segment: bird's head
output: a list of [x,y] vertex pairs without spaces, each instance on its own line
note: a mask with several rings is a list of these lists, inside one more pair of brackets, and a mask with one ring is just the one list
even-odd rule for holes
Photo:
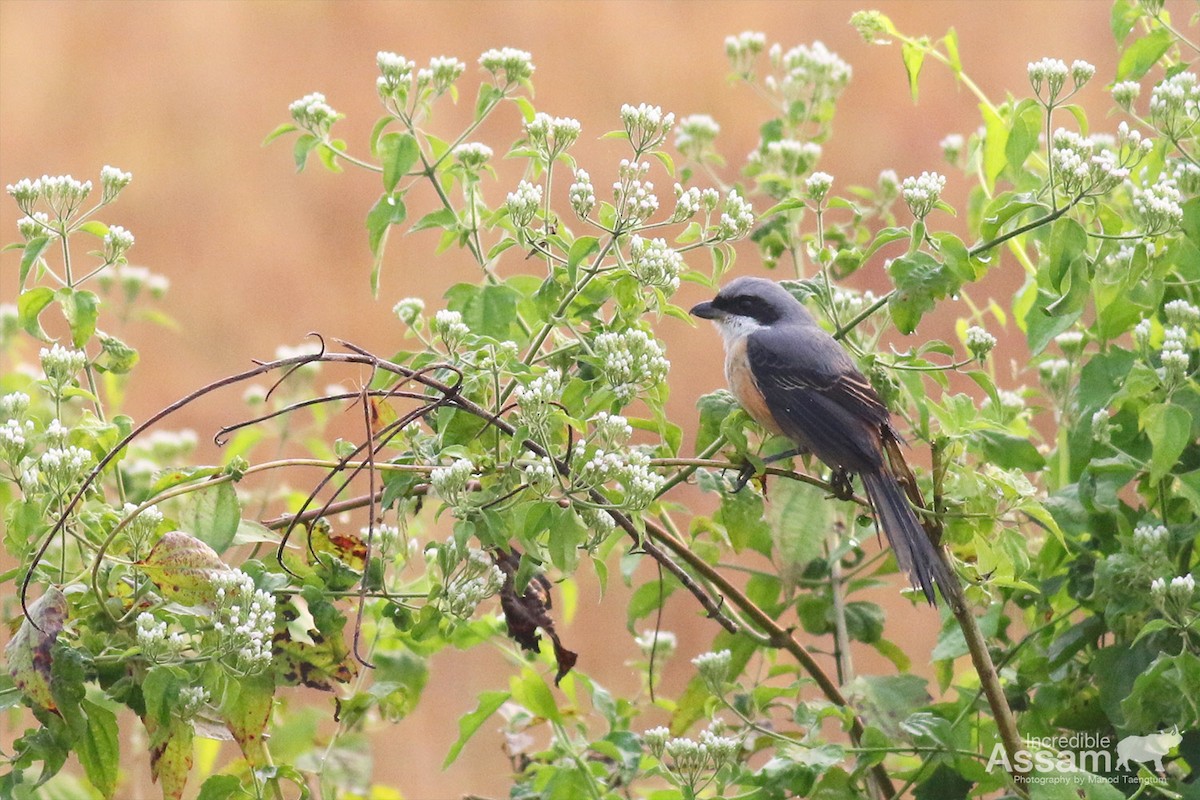
[[802,324],[812,322],[812,318],[797,299],[779,284],[770,280],[748,276],[738,278],[726,285],[713,300],[700,303],[689,310],[692,315],[713,321],[725,337],[745,335],[757,329],[781,323]]

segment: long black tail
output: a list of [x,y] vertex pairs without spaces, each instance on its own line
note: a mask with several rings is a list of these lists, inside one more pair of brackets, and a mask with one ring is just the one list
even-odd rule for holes
[[945,564],[909,505],[903,490],[895,478],[885,470],[861,474],[867,494],[875,510],[882,530],[894,552],[899,566],[908,576],[914,587],[922,590],[931,605],[936,605],[935,582],[941,589],[944,596],[948,597],[953,588],[957,588],[957,579]]

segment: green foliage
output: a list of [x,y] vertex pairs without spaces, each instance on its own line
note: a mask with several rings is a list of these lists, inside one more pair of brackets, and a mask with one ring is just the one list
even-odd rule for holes
[[[191,436],[149,433],[119,410],[138,357],[114,324],[157,300],[163,281],[125,263],[133,235],[93,217],[116,199],[131,177],[106,166],[96,207],[83,207],[92,185],[57,177],[7,187],[25,215],[14,251],[20,295],[0,323],[0,346],[15,368],[42,344],[37,367],[0,374],[0,502],[6,550],[21,566],[3,576],[27,615],[5,648],[4,708],[24,704],[28,729],[13,741],[0,796],[32,797],[73,760],[99,797],[122,796],[122,706],[144,725],[151,773],[166,797],[361,797],[368,733],[402,721],[420,703],[434,653],[500,643],[512,666],[460,721],[445,767],[501,728],[514,769],[511,798],[901,797],[941,800],[994,793],[1067,796],[1039,756],[1074,755],[1071,736],[1101,739],[1184,731],[1156,790],[1179,797],[1194,778],[1200,717],[1200,601],[1193,579],[1200,522],[1200,177],[1196,78],[1181,59],[1195,48],[1155,0],[1116,0],[1110,23],[1121,52],[1112,94],[1123,118],[1111,136],[1095,135],[1071,97],[1095,78],[1088,63],[1032,62],[1028,86],[994,103],[968,78],[953,29],[937,40],[907,36],[876,11],[852,19],[870,43],[897,42],[913,102],[923,70],[946,67],[979,104],[980,128],[941,143],[956,180],[969,181],[965,238],[938,229],[947,178],[935,172],[842,189],[817,167],[850,66],[820,44],[767,48],[764,35],[744,32],[725,43],[735,81],[751,84],[772,108],[747,164],[728,178],[714,119],[625,105],[611,139],[621,161],[612,195],[600,196],[571,151],[580,123],[536,112],[529,54],[507,48],[485,52],[471,120],[458,132],[437,127],[439,105],[457,101],[465,63],[438,58],[422,69],[397,54],[379,53],[381,115],[360,158],[331,131],[341,117],[318,93],[298,100],[267,142],[292,137],[294,164],[365,168],[381,176],[378,199],[362,199],[374,292],[380,295],[391,230],[440,230],[438,249],[461,248],[479,265],[479,280],[447,287],[441,310],[409,297],[394,306],[407,349],[384,358],[352,344],[281,350],[276,359],[198,391],[263,379],[246,393],[249,418],[220,431],[229,451],[224,465],[194,464]],[[873,523],[863,501],[834,499],[815,462],[773,459],[787,444],[762,434],[724,389],[699,398],[695,457],[666,413],[668,355],[652,329],[662,315],[689,318],[671,299],[684,280],[712,288],[748,253],[793,278],[786,283],[845,344],[933,464],[915,476],[936,532],[968,589],[949,599],[932,653],[916,653],[876,599],[897,570],[891,557],[864,547]],[[620,698],[575,666],[593,644],[563,625],[587,570],[606,588],[613,570],[632,590],[625,610],[643,691]],[[657,678],[677,647],[673,633],[643,628],[668,603],[703,607],[714,637],[679,696],[664,696]],[[212,775],[195,766],[196,740],[232,737],[241,755]],[[522,130],[504,151],[474,140],[485,120],[511,106]],[[317,389],[320,374],[344,364],[370,367],[372,380],[356,392]],[[921,338],[924,320],[962,298],[957,344]],[[1089,766],[1084,794],[1109,799],[1129,785],[1120,766]],[[331,441],[323,425],[348,402],[362,414],[358,437]],[[714,496],[711,516],[680,505],[671,491],[687,480]],[[887,272],[894,287],[881,297],[850,287],[861,268]],[[989,325],[1027,353],[1010,370],[995,362]],[[988,276],[1005,269],[1025,276],[1012,300],[992,297]],[[317,714],[288,702],[295,685],[327,692],[329,705]],[[496,191],[495,157],[525,164],[524,180]],[[299,491],[279,471],[316,466],[328,476]],[[69,255],[80,234],[101,240],[88,271]],[[876,675],[854,671],[863,645],[895,667]],[[679,183],[671,210],[652,191],[660,173]],[[880,346],[889,329],[919,337],[905,351]],[[439,208],[410,223],[415,192],[432,197]],[[318,737],[318,716],[329,713],[339,725]],[[1134,80],[1153,82],[1141,104]],[[735,473],[756,478],[733,493]]]

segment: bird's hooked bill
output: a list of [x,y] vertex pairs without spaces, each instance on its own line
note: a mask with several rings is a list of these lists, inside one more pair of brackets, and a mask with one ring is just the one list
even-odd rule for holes
[[722,317],[725,314],[710,301],[705,301],[693,306],[690,310],[689,314],[705,319],[714,320]]

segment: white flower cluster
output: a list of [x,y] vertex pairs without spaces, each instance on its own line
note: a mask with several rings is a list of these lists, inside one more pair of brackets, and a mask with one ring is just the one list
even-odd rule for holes
[[[130,544],[131,552],[140,557],[146,550],[165,517],[154,504],[144,509],[130,520],[124,528],[124,533]],[[123,516],[127,517],[136,512],[137,506],[131,503],[126,503],[122,510]]]
[[626,103],[622,106],[620,114],[625,129],[635,153],[639,155],[653,149],[662,143],[674,125],[675,117],[673,113],[664,114],[660,106],[654,106],[643,103],[635,106]]
[[[1069,69],[1061,59],[1044,58],[1036,62],[1030,62],[1027,66],[1027,75],[1035,94],[1047,104],[1056,102],[1065,84],[1066,76],[1070,75],[1074,85],[1074,91],[1077,91],[1093,77],[1096,70],[1094,66],[1086,61],[1078,60],[1073,61]],[[1043,85],[1045,85],[1047,92],[1043,99],[1042,93]]]
[[642,652],[648,658],[653,650],[657,658],[664,659],[669,657],[676,651],[678,642],[675,634],[668,631],[657,631],[650,629],[645,631],[640,635],[635,637],[634,642]]
[[121,190],[127,186],[132,180],[132,174],[106,164],[102,169],[100,176],[102,192],[102,202],[107,203],[115,200]]
[[104,256],[106,263],[111,264],[123,260],[125,252],[134,245],[134,235],[121,226],[112,226],[103,238]]
[[939,200],[946,183],[946,178],[938,173],[925,171],[920,176],[912,177],[906,177],[901,184],[901,193],[913,216],[919,220],[923,220],[934,208]]
[[880,200],[885,202],[889,202],[899,196],[900,190],[900,182],[897,173],[893,170],[887,169],[881,171],[877,179],[878,185],[878,192]]
[[729,679],[729,671],[731,666],[732,656],[728,649],[715,652],[710,651],[701,654],[692,659],[691,663],[695,666],[701,678],[711,687],[718,689]]
[[31,399],[29,395],[23,392],[17,391],[0,396],[0,415],[7,419],[15,419],[20,417],[28,410]]
[[451,153],[461,166],[469,172],[476,172],[486,164],[493,155],[493,150],[485,144],[477,142],[466,142],[455,146]]
[[10,418],[0,425],[0,453],[9,465],[16,466],[31,452],[31,446],[28,440],[34,435],[35,427],[32,420],[27,420],[23,423],[15,418]]
[[532,119],[525,123],[525,131],[528,142],[545,162],[552,161],[569,148],[580,137],[581,125],[577,119],[566,117],[553,117],[539,111]]
[[1188,353],[1188,332],[1183,326],[1174,325],[1165,329],[1163,345],[1160,356],[1163,370],[1163,378],[1166,383],[1172,385],[1179,383],[1185,378],[1190,364],[1190,357]]
[[995,347],[997,342],[995,337],[979,326],[971,326],[966,332],[965,339],[967,348],[973,358],[982,362]]
[[680,276],[686,268],[682,255],[668,245],[663,238],[647,239],[634,235],[630,240],[629,271],[643,286],[660,289],[669,295],[678,289],[680,284]]
[[581,169],[575,169],[574,174],[574,180],[569,189],[568,198],[572,208],[578,217],[584,219],[589,215],[596,205],[596,199],[594,189],[589,174]]
[[595,337],[594,352],[600,360],[600,370],[621,403],[625,404],[633,400],[639,388],[657,385],[665,380],[669,367],[669,363],[660,344],[644,331],[633,329],[621,333],[607,332]]
[[468,485],[474,474],[475,467],[470,459],[461,458],[455,460],[450,466],[433,469],[430,474],[430,484],[434,492],[442,499],[444,503],[452,508],[461,508],[466,504],[470,496]]
[[180,633],[174,632],[168,635],[167,622],[158,620],[149,612],[142,612],[136,619],[136,639],[142,655],[148,660],[154,663],[161,663],[176,660],[186,645],[186,641]]
[[1197,327],[1200,323],[1200,308],[1183,299],[1176,299],[1164,304],[1164,311],[1169,324],[1189,328]]
[[727,242],[743,238],[750,233],[755,221],[752,204],[741,196],[737,190],[730,190],[726,196],[722,212],[714,234],[715,241]]
[[526,80],[531,77],[535,69],[530,52],[508,47],[498,49],[490,49],[482,54],[478,61],[482,68],[492,74],[497,83],[503,83],[507,84]]
[[619,165],[618,175],[619,179],[613,185],[614,198],[618,219],[626,225],[640,223],[649,218],[659,207],[658,197],[653,194],[653,182],[643,181],[651,166],[646,162],[631,162],[624,158]]
[[627,443],[633,435],[633,429],[626,417],[601,411],[590,421],[594,437],[608,447],[612,448],[619,447]]
[[442,595],[442,607],[447,613],[462,618],[471,617],[480,602],[498,593],[503,587],[505,582],[505,574],[484,551],[470,548],[460,570],[447,578]]
[[1146,188],[1132,187],[1134,209],[1144,226],[1143,234],[1148,236],[1162,234],[1179,227],[1183,222],[1182,196],[1172,179],[1162,174],[1154,184]]
[[766,48],[766,38],[764,33],[751,31],[745,31],[739,34],[727,36],[725,40],[725,51],[730,61],[733,71],[740,75],[745,75],[750,72],[756,56]]
[[462,320],[461,312],[443,309],[436,312],[430,326],[433,333],[442,339],[448,350],[455,351],[470,335],[470,329]]
[[823,202],[831,189],[833,181],[833,177],[827,173],[818,171],[809,176],[805,182],[805,191],[807,198],[819,204]]
[[692,114],[680,119],[676,132],[674,143],[677,150],[688,158],[699,161],[712,145],[720,131],[720,126],[710,114]]
[[869,306],[875,303],[878,298],[872,291],[868,290],[861,293],[840,288],[833,291],[832,302],[840,318],[847,319],[852,318]]
[[517,406],[517,415],[519,422],[537,432],[543,432],[545,424],[553,412],[552,403],[558,401],[562,391],[562,373],[556,370],[551,370],[533,379],[527,384],[516,387],[514,395]]
[[513,225],[519,228],[528,227],[533,221],[542,203],[543,191],[541,186],[522,180],[515,191],[508,194],[506,200],[506,208]]
[[244,675],[258,674],[268,668],[272,661],[272,645],[275,628],[275,601],[270,593],[255,588],[252,578],[237,568],[217,573],[212,580],[216,595],[216,607],[213,618],[213,629],[217,637],[217,646],[223,663],[236,673]]
[[59,447],[64,447],[67,443],[67,438],[70,432],[68,428],[62,424],[59,419],[55,418],[49,422],[45,431],[45,441],[52,446]]
[[628,450],[623,452],[607,451],[598,447],[587,458],[587,445],[580,441],[575,448],[575,458],[583,463],[575,473],[575,484],[577,489],[599,489],[611,483],[617,484],[622,496],[613,504],[632,511],[640,511],[649,506],[666,480],[652,470],[649,457],[639,450]]
[[1177,576],[1171,579],[1169,583],[1163,578],[1155,578],[1151,583],[1151,595],[1161,607],[1172,601],[1180,608],[1188,608],[1194,595],[1196,583],[1193,574],[1189,573],[1183,576]]
[[65,347],[56,343],[50,349],[42,348],[39,353],[40,361],[46,380],[54,386],[57,391],[74,379],[75,375],[87,365],[87,356],[83,351]]
[[551,459],[545,456],[539,456],[527,450],[525,457],[527,462],[522,471],[525,483],[540,496],[545,497],[554,489],[557,484],[556,476],[557,472]]
[[1151,93],[1150,108],[1150,119],[1155,128],[1170,139],[1177,140],[1187,136],[1200,121],[1200,85],[1197,81],[1196,73],[1188,71],[1179,73],[1165,79],[1155,86]]
[[1167,551],[1169,536],[1168,529],[1162,525],[1142,524],[1135,527],[1133,534],[1134,547],[1139,555],[1148,562],[1154,563],[1162,560]]
[[600,542],[615,530],[616,524],[611,515],[602,509],[590,506],[576,505],[575,509],[583,523],[593,534],[591,542]]
[[[1109,191],[1129,176],[1129,169],[1117,154],[1107,149],[1099,150],[1094,139],[1060,128],[1052,134],[1051,162],[1060,186],[1067,195],[1072,196],[1088,193],[1099,194]],[[1125,141],[1132,141],[1132,137],[1127,137]]]
[[789,177],[803,175],[813,168],[823,153],[822,147],[817,143],[808,141],[802,142],[796,139],[784,138],[767,143],[762,152],[754,151],[749,155],[749,161],[753,164],[759,165],[764,171]]
[[1070,362],[1065,359],[1048,359],[1038,364],[1039,374],[1044,384],[1053,391],[1060,391],[1065,388],[1066,382],[1070,375],[1071,367]]
[[138,297],[143,289],[147,289],[153,297],[160,298],[165,295],[170,286],[170,281],[166,276],[153,273],[148,268],[121,263],[111,270],[106,270],[100,274],[99,279],[100,284],[106,291],[115,283],[120,286],[127,300],[132,301]]
[[655,758],[661,761],[669,759],[668,768],[675,774],[682,785],[694,788],[702,784],[708,773],[716,771],[737,759],[742,745],[738,740],[720,735],[711,729],[700,733],[697,741],[684,737],[671,738],[667,727],[658,727],[644,732],[641,738],[646,750]]
[[465,71],[466,65],[455,57],[438,56],[431,59],[429,66],[417,71],[417,88],[419,92],[431,86],[434,94],[439,96],[449,90],[457,80]]
[[425,309],[425,303],[421,298],[411,297],[406,297],[397,302],[393,308],[393,312],[401,321],[407,325],[412,326],[419,320]]
[[364,542],[371,536],[377,544],[382,558],[386,559],[391,554],[395,552],[400,538],[400,529],[396,526],[377,521],[372,532],[368,527],[360,527],[360,536]]
[[1140,84],[1135,81],[1123,81],[1115,83],[1112,87],[1111,93],[1114,100],[1120,107],[1126,111],[1130,111],[1133,104],[1140,95],[1141,89]]
[[15,200],[18,206],[25,215],[34,214],[34,204],[40,199],[45,201],[58,219],[66,219],[76,211],[86,198],[93,186],[91,181],[78,181],[70,175],[54,176],[44,175],[37,180],[21,179],[15,184],[7,185],[6,190]]
[[333,123],[342,117],[326,101],[325,96],[321,93],[312,93],[295,101],[289,105],[289,111],[293,120],[299,127],[320,138],[327,136]]
[[[995,409],[997,415],[1001,422],[1008,423],[1015,419],[1026,410],[1025,400],[1020,393],[1006,390],[999,390],[997,394],[999,402]],[[993,409],[992,398],[988,397],[983,400],[981,406],[982,410],[988,411]]]
[[1141,349],[1145,349],[1149,343],[1152,325],[1149,319],[1144,318],[1135,325],[1132,333],[1135,344]]
[[209,692],[201,686],[185,686],[180,688],[177,700],[172,709],[173,714],[181,720],[186,721],[193,719],[210,699]]
[[50,227],[48,213],[35,211],[32,215],[27,215],[18,220],[17,224],[18,232],[26,242],[36,236],[54,235],[54,230]]
[[778,44],[770,49],[771,63],[784,72],[782,78],[767,76],[765,83],[769,90],[780,92],[784,99],[791,103],[802,100],[808,108],[813,109],[837,98],[848,84],[852,76],[851,66],[819,41],[809,46],[799,45],[783,53]]
[[942,150],[944,158],[950,163],[954,165],[958,164],[962,155],[965,144],[964,137],[960,134],[953,133],[947,135],[938,143]]
[[176,431],[162,430],[138,438],[130,449],[137,455],[147,457],[160,462],[166,462],[190,454],[195,448],[198,440],[195,431],[190,429],[184,429]]
[[1193,163],[1183,158],[1168,161],[1171,177],[1183,195],[1190,198],[1200,194],[1200,164]]
[[1093,440],[1097,443],[1103,445],[1110,445],[1112,434],[1117,427],[1113,425],[1107,408],[1096,411],[1091,418],[1091,429]]
[[702,210],[707,214],[711,214],[720,202],[720,193],[714,188],[707,188],[703,190],[693,186],[685,190],[681,184],[675,183],[674,188],[676,199],[676,206],[671,218],[671,222],[681,222],[691,218]]
[[1082,331],[1072,330],[1060,334],[1054,337],[1054,342],[1067,357],[1072,360],[1078,356],[1082,351],[1085,337]]
[[381,73],[376,81],[377,89],[382,97],[396,97],[402,104],[410,86],[415,63],[395,53],[386,51],[379,51],[376,56],[376,63]]

